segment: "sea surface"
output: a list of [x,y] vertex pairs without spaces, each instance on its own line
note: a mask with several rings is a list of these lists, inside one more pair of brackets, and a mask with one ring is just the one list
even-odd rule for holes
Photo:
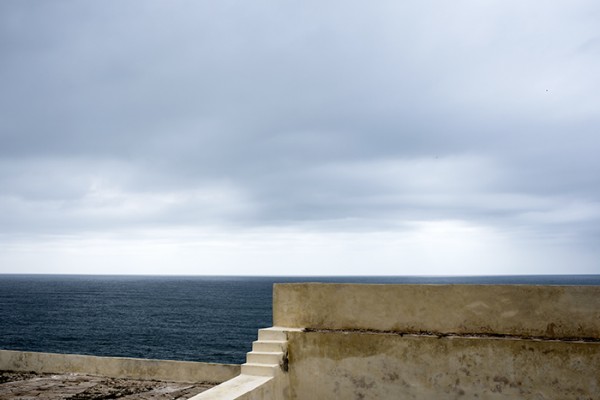
[[257,329],[272,326],[272,284],[281,282],[419,283],[436,284],[460,283],[477,284],[600,285],[600,275],[428,277],[417,276],[375,277],[235,277],[179,276],[92,276],[52,275],[0,275],[0,349],[179,360],[241,364],[257,336]]

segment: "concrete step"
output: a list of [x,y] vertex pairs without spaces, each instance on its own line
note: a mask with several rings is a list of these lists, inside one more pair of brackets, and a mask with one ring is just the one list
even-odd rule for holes
[[240,375],[197,395],[188,400],[231,400],[243,398],[262,398],[261,393],[264,393],[264,385],[271,385],[274,381],[274,377],[244,375]]
[[271,340],[259,340],[253,342],[252,349],[253,352],[285,352],[287,347],[287,341]]
[[287,335],[285,330],[272,327],[270,328],[259,329],[258,336],[258,341],[287,341]]
[[280,368],[279,364],[263,364],[249,363],[245,363],[241,365],[241,375],[261,376],[270,377],[274,377]]
[[247,353],[247,363],[254,364],[275,364],[279,365],[283,358],[284,352],[258,352],[252,351],[254,352]]

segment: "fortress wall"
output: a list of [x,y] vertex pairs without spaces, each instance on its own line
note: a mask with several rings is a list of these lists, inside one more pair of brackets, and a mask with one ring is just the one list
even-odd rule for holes
[[575,337],[580,338],[600,338],[600,286],[539,286],[517,285],[376,285],[299,283],[295,284],[275,284],[274,289],[274,325],[279,326],[321,329],[359,329],[413,333],[426,332],[444,333],[510,335],[555,338]]
[[195,383],[200,382],[221,383],[240,374],[240,365],[218,364],[195,362],[106,357],[100,357],[83,355],[61,354],[0,350],[0,370],[17,371],[31,371],[39,373],[78,373],[108,377]]
[[289,376],[292,399],[484,399],[504,400],[525,399],[554,399],[558,400],[577,399],[598,399],[600,394],[600,343],[588,343],[449,337],[442,338],[369,333],[323,332],[292,333],[289,339]]
[[600,399],[600,287],[460,285],[359,285],[337,284],[281,284],[274,287],[274,325],[307,329],[303,332],[288,332],[288,374],[292,399],[339,398],[350,399],[581,399]]

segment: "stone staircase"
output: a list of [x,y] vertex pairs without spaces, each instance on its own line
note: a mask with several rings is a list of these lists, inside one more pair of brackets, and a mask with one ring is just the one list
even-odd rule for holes
[[301,331],[301,329],[293,328],[272,327],[258,330],[258,340],[253,342],[252,351],[247,354],[247,362],[241,365],[241,374],[234,378],[197,395],[188,400],[219,400],[282,399],[288,384],[287,375],[287,333],[291,331]]
[[285,330],[275,327],[260,329],[258,333],[258,340],[253,342],[252,351],[247,354],[247,362],[241,365],[241,374],[246,375],[257,376],[274,377],[280,371],[287,369],[287,335]]

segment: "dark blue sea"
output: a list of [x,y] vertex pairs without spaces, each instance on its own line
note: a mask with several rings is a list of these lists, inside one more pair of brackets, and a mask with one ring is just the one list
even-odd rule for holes
[[272,326],[272,284],[278,282],[417,283],[518,284],[586,285],[600,285],[600,275],[549,276],[409,277],[194,277],[170,276],[76,276],[54,275],[0,275],[0,349],[179,360],[242,364],[259,328]]

